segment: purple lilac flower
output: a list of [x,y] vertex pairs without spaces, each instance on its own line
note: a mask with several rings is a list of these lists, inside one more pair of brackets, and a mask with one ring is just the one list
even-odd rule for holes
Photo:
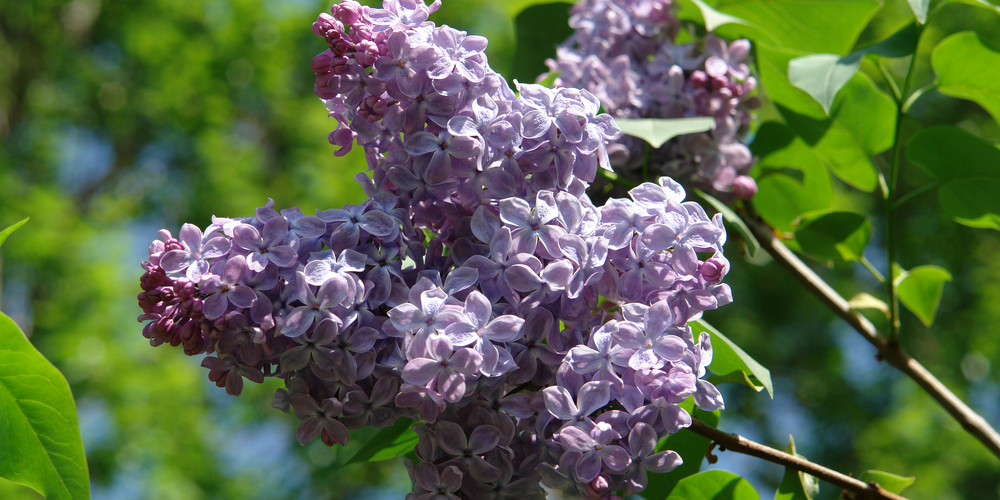
[[[747,134],[752,116],[749,111],[759,105],[758,99],[749,95],[757,84],[745,62],[750,52],[750,43],[744,39],[727,43],[711,33],[704,39],[705,54],[699,53],[696,43],[677,44],[675,38],[680,26],[669,1],[581,0],[571,10],[570,26],[577,31],[557,49],[557,58],[546,61],[552,74],[558,72],[554,85],[558,88],[585,89],[594,95],[611,116],[625,118],[675,118],[710,116],[717,120],[713,131],[679,137],[654,150],[637,138],[625,137],[607,148],[620,177],[626,176],[637,180],[644,167],[672,177],[686,185],[708,190],[725,200],[749,199],[757,189],[753,179],[746,175],[754,161],[739,138]],[[541,118],[533,114],[526,135],[543,127]],[[550,75],[542,74],[539,81]]]
[[[307,216],[295,208],[277,210],[271,199],[249,217],[215,218],[204,232],[185,225],[178,240],[165,229],[150,247],[138,298],[144,335],[154,345],[182,346],[187,355],[203,354],[210,381],[239,395],[245,379],[260,383],[267,374],[285,380],[272,405],[299,416],[298,440],[345,444],[348,429],[389,426],[398,418],[420,418],[415,462],[407,463],[415,489],[409,498],[542,500],[541,482],[575,496],[612,498],[616,491],[639,492],[645,472],[669,470],[673,455],[652,453],[650,441],[690,424],[690,416],[677,404],[690,396],[702,410],[723,408],[722,394],[703,378],[713,357],[707,333],[696,339],[686,321],[730,301],[721,218],[709,218],[679,184],[665,177],[636,187],[628,196],[596,207],[586,193],[599,168],[607,168],[620,132],[609,115],[600,113],[604,90],[549,89],[522,83],[517,96],[489,66],[479,38],[426,21],[436,7],[417,0],[387,0],[379,10],[347,0],[318,19],[312,28],[330,47],[313,60],[317,92],[335,124],[330,138],[340,156],[357,142],[370,166],[356,177],[368,201]],[[633,32],[660,37],[670,35],[668,2],[642,1],[620,7],[613,1],[601,5],[619,13],[618,24],[602,24],[582,14],[573,23],[596,37]],[[684,73],[686,85],[700,85],[692,100],[722,121],[733,108],[713,86],[722,80]],[[727,131],[689,145],[704,157],[723,155],[722,169],[732,166]],[[625,57],[614,61],[608,74],[639,87],[642,70]],[[689,51],[661,51],[652,59],[685,67],[705,62]],[[628,106],[642,104],[640,97],[615,90],[606,93]],[[727,46],[726,62],[739,71],[738,52]],[[588,57],[579,66],[599,70],[600,60]],[[445,54],[439,62],[426,62],[423,54]]]

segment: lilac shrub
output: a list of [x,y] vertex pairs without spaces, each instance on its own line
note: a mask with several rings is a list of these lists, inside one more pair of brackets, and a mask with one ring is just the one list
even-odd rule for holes
[[285,380],[272,405],[299,418],[298,441],[347,444],[350,429],[391,426],[400,418],[416,419],[418,463],[407,462],[416,499],[543,498],[541,483],[581,497],[608,498],[643,490],[647,472],[667,472],[681,462],[674,451],[654,452],[657,439],[691,424],[691,416],[677,404],[690,397],[705,411],[724,407],[718,390],[702,378],[713,353],[708,333],[695,337],[687,321],[733,300],[723,279],[729,267],[722,251],[726,236],[720,216],[709,218],[699,204],[684,201],[686,191],[668,176],[632,189],[629,197],[595,207],[585,193],[598,168],[608,168],[607,147],[620,133],[610,116],[597,113],[597,99],[587,90],[520,85],[516,95],[487,63],[484,39],[425,21],[439,5],[410,0],[386,0],[381,10],[347,0],[318,18],[312,29],[331,46],[313,60],[317,92],[337,125],[329,138],[341,154],[355,145],[364,149],[371,173],[356,176],[370,199],[361,204],[305,215],[296,208],[276,211],[271,200],[248,218],[215,218],[204,231],[185,223],[178,240],[165,229],[151,246],[139,297],[145,336],[154,345],[182,345],[187,355],[202,355],[211,380],[234,396],[241,392],[244,378],[260,383],[265,375]]
[[[758,105],[758,99],[748,96],[757,83],[744,62],[750,52],[750,43],[744,39],[728,43],[710,33],[701,43],[675,43],[681,25],[672,14],[672,0],[582,0],[573,7],[569,23],[576,32],[557,49],[557,58],[547,60],[556,87],[585,89],[595,96],[608,113],[619,118],[666,118],[713,117],[716,123],[709,132],[679,136],[656,150],[645,151],[649,147],[644,141],[626,136],[609,146],[610,157],[619,173],[633,178],[646,167],[652,172],[670,176],[682,184],[701,188],[723,199],[750,199],[757,191],[754,180],[746,175],[753,163],[750,151],[740,140],[747,130],[752,117],[748,112]],[[550,76],[543,73],[539,81]]]

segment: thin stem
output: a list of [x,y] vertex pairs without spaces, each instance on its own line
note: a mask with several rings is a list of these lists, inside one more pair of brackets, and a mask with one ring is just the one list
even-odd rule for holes
[[932,189],[939,185],[939,181],[935,180],[919,188],[912,191],[901,197],[896,201],[895,206],[897,209],[911,199]]
[[862,256],[859,260],[859,262],[881,283],[885,285],[886,281],[883,275],[876,269],[874,267],[866,258]]
[[880,336],[872,323],[849,306],[848,302],[819,277],[776,237],[771,228],[757,218],[745,217],[744,220],[761,245],[777,262],[788,270],[806,288],[834,313],[849,324],[879,351],[879,357],[912,379],[944,408],[970,434],[982,443],[996,456],[1000,459],[1000,434],[983,418],[970,408],[919,363],[907,355],[898,342],[891,342]]
[[644,153],[644,157],[642,169],[642,181],[645,182],[649,181],[650,154],[651,146],[647,143],[643,143]]
[[707,438],[718,444],[723,452],[727,450],[752,456],[802,472],[806,473],[833,485],[856,494],[855,499],[882,499],[905,500],[902,496],[887,491],[874,483],[867,483],[799,457],[781,451],[747,439],[737,434],[732,434],[721,431],[694,418],[692,424],[688,429],[696,434]]
[[879,58],[877,64],[878,67],[887,83],[891,89],[895,98],[897,105],[901,102],[903,98],[901,92],[888,70],[885,66],[883,58]]
[[908,112],[909,108],[923,95],[926,93],[937,89],[937,83],[933,83],[919,89],[912,94],[906,100],[902,105],[902,109],[904,113]]
[[629,183],[621,179],[616,173],[603,169],[598,169],[602,176],[613,183],[617,184],[624,187],[628,189],[635,187],[634,184]]
[[[896,191],[898,184],[899,169],[902,146],[902,128],[905,115],[904,104],[901,98],[897,103],[897,110],[893,149],[888,186],[888,195],[885,200],[886,240],[887,259],[890,276],[887,285],[890,313],[890,321],[888,338],[891,343],[897,341],[900,327],[900,312],[895,281],[891,275],[896,263],[896,244],[895,229]],[[916,55],[912,55],[909,68],[901,95],[905,97],[909,89],[916,64]]]

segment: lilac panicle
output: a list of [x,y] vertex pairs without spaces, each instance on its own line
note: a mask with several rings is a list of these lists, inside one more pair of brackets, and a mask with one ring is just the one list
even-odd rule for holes
[[[756,183],[747,174],[754,163],[749,150],[739,139],[747,134],[752,116],[749,111],[760,105],[758,99],[749,95],[757,84],[745,62],[750,53],[750,44],[745,38],[728,43],[713,34],[708,34],[701,43],[677,44],[675,40],[681,26],[670,0],[580,0],[571,11],[570,25],[576,32],[557,49],[557,57],[546,61],[551,73],[538,76],[540,81],[554,74],[556,88],[576,88],[589,90],[612,116],[622,118],[659,118],[714,117],[715,125],[710,132],[680,136],[647,153],[643,140],[625,136],[607,148],[620,177],[636,178],[646,163],[651,170],[671,177],[686,185],[701,188],[725,200],[750,199],[756,192]],[[538,115],[526,116],[533,132],[544,127]]]
[[[722,250],[727,237],[719,217],[711,218],[668,176],[636,186],[627,197],[595,206],[586,193],[599,168],[607,168],[620,132],[609,115],[598,113],[603,97],[586,90],[519,84],[517,94],[488,66],[484,39],[426,21],[439,4],[416,0],[386,0],[380,10],[346,0],[319,17],[312,30],[330,46],[312,61],[318,94],[337,127],[330,137],[340,155],[353,146],[363,150],[370,170],[356,177],[368,198],[364,203],[305,214],[297,208],[276,209],[272,200],[244,218],[214,218],[206,229],[184,224],[177,239],[164,229],[150,247],[138,298],[144,335],[154,345],[183,346],[186,355],[200,355],[212,381],[236,396],[246,379],[259,383],[268,375],[286,381],[271,405],[298,416],[297,440],[346,444],[349,429],[390,426],[400,418],[419,419],[416,463],[408,462],[415,499],[545,498],[539,481],[577,497],[641,491],[646,471],[665,472],[680,463],[675,453],[653,453],[656,440],[691,423],[690,415],[677,404],[688,398],[707,411],[725,406],[720,392],[704,378],[713,357],[709,334],[691,331],[688,321],[733,300],[724,278],[730,267]],[[670,32],[668,2],[633,2],[646,21],[616,27],[656,37]],[[725,79],[741,74],[741,46],[727,46],[711,63]],[[694,68],[706,61],[688,52],[670,51],[662,57]]]

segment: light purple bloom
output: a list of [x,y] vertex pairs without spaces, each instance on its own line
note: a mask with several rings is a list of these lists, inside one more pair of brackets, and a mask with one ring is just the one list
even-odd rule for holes
[[287,244],[288,236],[288,225],[283,217],[275,217],[265,223],[261,233],[254,226],[247,224],[240,224],[234,228],[234,241],[236,245],[250,252],[247,258],[249,269],[255,272],[261,272],[270,262],[279,267],[286,267],[294,263],[297,257],[296,252]]
[[186,269],[185,275],[193,282],[198,283],[204,275],[209,274],[210,260],[224,256],[230,252],[231,242],[226,238],[219,236],[204,240],[200,229],[194,225],[185,223],[178,234],[180,242],[184,245],[184,250],[173,250],[166,252],[161,256],[159,264],[167,273],[178,272]]
[[222,316],[230,303],[239,308],[248,308],[252,306],[256,296],[253,290],[241,283],[247,275],[247,261],[241,254],[227,259],[221,276],[210,276],[202,286],[203,293],[210,294],[205,300],[204,313],[210,319],[215,319]]

